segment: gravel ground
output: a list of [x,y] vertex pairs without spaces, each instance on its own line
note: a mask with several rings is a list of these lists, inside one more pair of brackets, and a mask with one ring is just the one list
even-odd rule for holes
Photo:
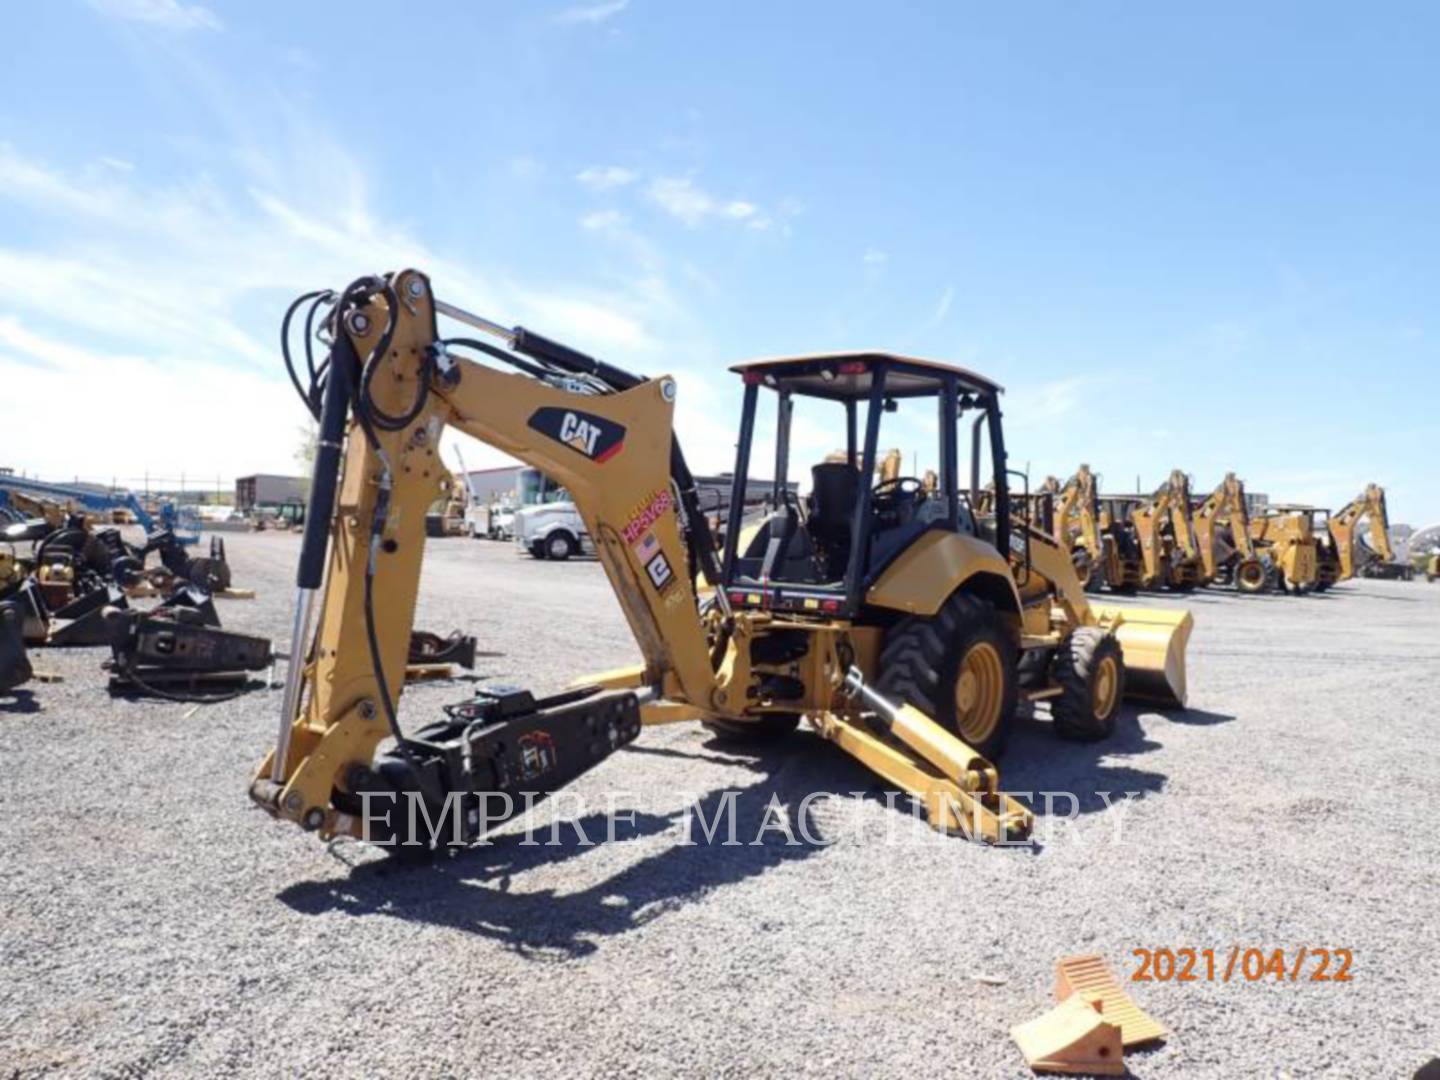
[[[1092,749],[1058,743],[1038,720],[1024,723],[1002,767],[1010,791],[1075,791],[1078,815],[1059,797],[1030,848],[993,850],[932,834],[846,757],[806,732],[768,752],[737,751],[689,725],[654,729],[574,787],[588,806],[554,808],[599,843],[583,845],[568,825],[558,846],[523,845],[517,833],[432,867],[396,868],[353,842],[328,847],[250,807],[245,792],[250,771],[273,738],[278,690],[207,708],[109,700],[96,649],[34,653],[65,680],[0,702],[0,1075],[421,1075],[886,1074],[1028,1075],[1007,1029],[1046,1009],[1057,956],[1097,951],[1128,976],[1136,948],[1322,947],[1353,949],[1352,982],[1127,983],[1143,1006],[1174,1030],[1167,1044],[1126,1057],[1135,1077],[1407,1076],[1440,1050],[1440,840],[1432,824],[1440,783],[1434,724],[1440,688],[1440,586],[1354,581],[1315,598],[1195,595],[1189,712],[1126,711],[1115,739]],[[554,690],[583,672],[633,661],[635,650],[597,564],[535,564],[505,546],[454,539],[431,544],[418,625],[446,632],[459,625],[502,655],[482,661],[482,674]],[[263,533],[226,538],[239,585],[260,589],[259,600],[221,602],[226,626],[285,638],[296,537]],[[685,807],[697,797],[710,807],[734,791],[741,841],[753,840],[773,798],[812,838],[789,846],[776,828],[758,845],[686,844]],[[401,715],[414,724],[468,691],[454,682],[409,689]],[[608,794],[637,813],[606,841],[602,814]],[[1139,793],[1111,808],[1096,792]]]

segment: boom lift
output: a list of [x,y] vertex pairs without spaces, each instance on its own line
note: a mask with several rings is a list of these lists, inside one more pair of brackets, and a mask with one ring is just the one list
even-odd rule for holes
[[1190,488],[1188,476],[1182,470],[1173,470],[1168,479],[1147,499],[1142,501],[1131,511],[1130,522],[1137,536],[1143,563],[1142,586],[1148,589],[1168,588],[1185,592],[1191,591],[1200,583],[1200,556],[1190,518]]
[[1202,584],[1209,585],[1215,582],[1232,584],[1238,592],[1252,594],[1270,590],[1274,585],[1274,570],[1267,560],[1258,555],[1251,537],[1250,523],[1243,482],[1228,472],[1221,484],[1193,512],[1193,525],[1202,565]]
[[72,512],[81,512],[98,517],[113,515],[118,511],[131,515],[147,534],[166,529],[174,532],[180,542],[187,546],[198,542],[198,529],[191,527],[194,523],[182,523],[179,512],[171,502],[162,504],[158,521],[132,492],[124,491],[109,491],[77,485],[54,483],[4,473],[0,478],[0,491],[8,491],[14,496],[24,496],[60,505]]
[[[1343,508],[1328,518],[1326,534],[1318,539],[1323,550],[1322,559],[1338,563],[1337,580],[1345,581],[1359,574],[1363,576],[1408,579],[1414,575],[1411,564],[1397,562],[1389,537],[1388,513],[1384,488],[1371,482],[1363,492]],[[1369,544],[1362,543],[1356,535],[1362,518],[1368,521]]]
[[[677,385],[670,376],[642,379],[519,327],[512,330],[434,299],[426,275],[409,270],[296,300],[324,306],[329,358],[302,394],[319,421],[318,451],[300,560],[291,657],[276,745],[252,779],[251,798],[268,812],[319,834],[386,838],[371,800],[397,800],[455,826],[450,842],[470,842],[515,811],[514,797],[552,792],[637,737],[641,725],[699,719],[722,737],[783,737],[805,716],[817,732],[923,803],[933,826],[993,840],[1027,834],[1030,814],[1000,791],[993,759],[1004,747],[1019,699],[1048,701],[1059,734],[1092,740],[1111,732],[1124,693],[1183,705],[1188,612],[1089,606],[1066,553],[1047,536],[1011,521],[997,384],[958,367],[881,353],[810,356],[737,365],[745,390],[724,548],[715,545],[672,426]],[[597,553],[644,658],[639,666],[589,677],[557,697],[494,690],[447,709],[447,718],[404,733],[396,717],[424,550],[424,513],[445,478],[437,452],[444,427],[453,426],[542,470],[567,488],[596,541]],[[883,417],[903,402],[927,404],[939,413],[937,490],[908,475],[873,483]],[[847,434],[845,460],[812,466],[813,491],[802,501],[788,481],[790,418],[800,397],[835,411]],[[776,401],[775,508],[753,531],[740,524],[761,392]],[[991,519],[973,514],[987,471],[999,494]],[[440,337],[436,314],[467,324],[486,337]],[[962,417],[971,422],[969,486],[961,480]],[[502,362],[512,373],[471,360],[461,352]]]

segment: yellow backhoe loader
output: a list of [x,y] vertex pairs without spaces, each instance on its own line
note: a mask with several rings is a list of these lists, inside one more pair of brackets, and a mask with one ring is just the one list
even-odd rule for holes
[[[404,832],[405,807],[447,824],[442,843],[469,843],[521,808],[518,800],[550,794],[637,737],[643,724],[698,720],[723,737],[782,737],[804,717],[816,731],[923,804],[934,827],[993,840],[1027,834],[1029,811],[1000,790],[994,760],[1004,747],[1019,701],[1045,701],[1059,735],[1094,740],[1111,732],[1123,695],[1183,705],[1189,612],[1090,606],[1064,549],[1010,517],[999,385],[959,367],[882,353],[831,354],[750,362],[733,367],[745,389],[724,547],[715,545],[672,424],[678,385],[672,377],[641,378],[524,329],[510,329],[434,298],[427,276],[408,270],[297,299],[322,308],[329,360],[303,397],[318,422],[318,448],[298,573],[292,644],[276,744],[252,778],[250,797],[268,812],[326,838],[349,834],[387,845]],[[437,455],[445,428],[454,427],[532,464],[567,488],[596,542],[597,555],[639,646],[642,664],[585,678],[564,694],[537,699],[525,691],[482,691],[435,722],[403,732],[397,713],[425,546],[424,514],[446,478]],[[936,490],[907,475],[873,482],[883,419],[902,404],[939,416]],[[833,416],[847,436],[845,461],[817,463],[806,499],[788,482],[790,416],[800,400]],[[740,527],[761,394],[775,401],[775,508],[754,530]],[[986,475],[997,485],[994,516],[973,513]],[[469,327],[473,336],[440,336],[437,315]],[[962,479],[962,443],[969,434],[969,483]]]
[[[1111,580],[1124,581],[1127,575],[1117,554],[1115,538],[1102,530],[1100,502],[1097,480],[1087,464],[1082,463],[1074,474],[1062,485],[1048,477],[1046,486],[1053,490],[1053,537],[1062,547],[1070,551],[1083,587],[1089,592],[1098,592]],[[1139,585],[1138,561],[1129,574],[1132,584]]]
[[1267,559],[1274,569],[1276,586],[1283,592],[1302,594],[1312,590],[1324,591],[1333,580],[1323,577],[1315,521],[1316,507],[1277,504],[1269,507],[1265,513],[1250,520],[1250,532],[1258,558]]
[[1141,584],[1146,589],[1166,588],[1186,592],[1192,591],[1200,582],[1201,572],[1200,555],[1191,521],[1189,478],[1183,471],[1173,470],[1168,479],[1147,499],[1142,500],[1130,513],[1130,522],[1137,538],[1143,565]]
[[1201,584],[1231,584],[1239,593],[1252,594],[1272,590],[1275,586],[1275,570],[1266,557],[1257,554],[1251,535],[1250,522],[1243,482],[1230,472],[1212,494],[1193,508],[1193,524],[1202,566]]
[[[1414,568],[1409,562],[1397,562],[1389,537],[1389,524],[1385,493],[1381,486],[1372,483],[1358,496],[1343,508],[1328,518],[1326,533],[1319,540],[1323,550],[1321,558],[1338,565],[1337,580],[1344,581],[1356,576],[1408,580],[1413,577]],[[1368,546],[1358,538],[1358,531],[1361,520],[1367,520],[1369,541]]]
[[1106,559],[1105,584],[1110,591],[1132,595],[1140,587],[1144,574],[1144,566],[1138,538],[1130,522],[1131,514],[1141,501],[1139,496],[1098,495],[1099,515],[1098,524]]

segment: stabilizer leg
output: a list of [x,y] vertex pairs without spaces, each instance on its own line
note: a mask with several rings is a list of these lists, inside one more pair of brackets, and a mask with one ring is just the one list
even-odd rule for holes
[[936,829],[994,843],[1024,840],[1033,829],[1033,816],[1024,805],[999,791],[997,768],[960,739],[911,706],[895,704],[866,686],[861,673],[852,667],[845,684],[874,716],[869,725],[834,713],[822,713],[815,723],[821,734],[881,776],[924,803],[929,823]]

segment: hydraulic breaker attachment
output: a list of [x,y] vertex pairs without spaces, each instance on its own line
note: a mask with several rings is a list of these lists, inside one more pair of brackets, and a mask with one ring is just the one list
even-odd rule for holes
[[222,630],[212,624],[213,607],[208,611],[176,602],[176,606],[142,612],[110,606],[103,609],[103,621],[112,650],[112,659],[104,665],[111,671],[110,689],[112,693],[144,693],[162,697],[177,693],[205,692],[245,687],[249,672],[262,671],[274,662],[270,639]]
[[845,679],[845,690],[871,713],[869,725],[831,712],[823,714],[815,721],[820,734],[923,803],[931,826],[939,831],[960,833],[970,838],[993,842],[1025,840],[1033,830],[1033,816],[1024,805],[999,791],[998,769],[962,740],[910,705],[896,704],[866,685],[861,670],[852,666]]
[[[537,700],[525,689],[490,687],[469,701],[445,707],[448,719],[422,728],[368,764],[357,763],[343,775],[344,790],[333,793],[330,808],[312,807],[301,823],[325,836],[350,835],[380,845],[414,849],[474,843],[490,830],[557,791],[638,737],[640,730],[639,699],[634,692],[585,688]],[[252,783],[251,798],[278,811],[284,786],[262,778]]]
[[1090,610],[1100,625],[1113,630],[1123,650],[1126,673],[1126,697],[1167,707],[1185,707],[1187,695],[1186,649],[1195,622],[1191,613],[1184,610],[1092,605]]
[[457,629],[446,638],[429,631],[412,630],[407,661],[409,665],[433,665],[454,664],[467,670],[474,670],[477,653],[477,642],[474,636],[464,635]]

